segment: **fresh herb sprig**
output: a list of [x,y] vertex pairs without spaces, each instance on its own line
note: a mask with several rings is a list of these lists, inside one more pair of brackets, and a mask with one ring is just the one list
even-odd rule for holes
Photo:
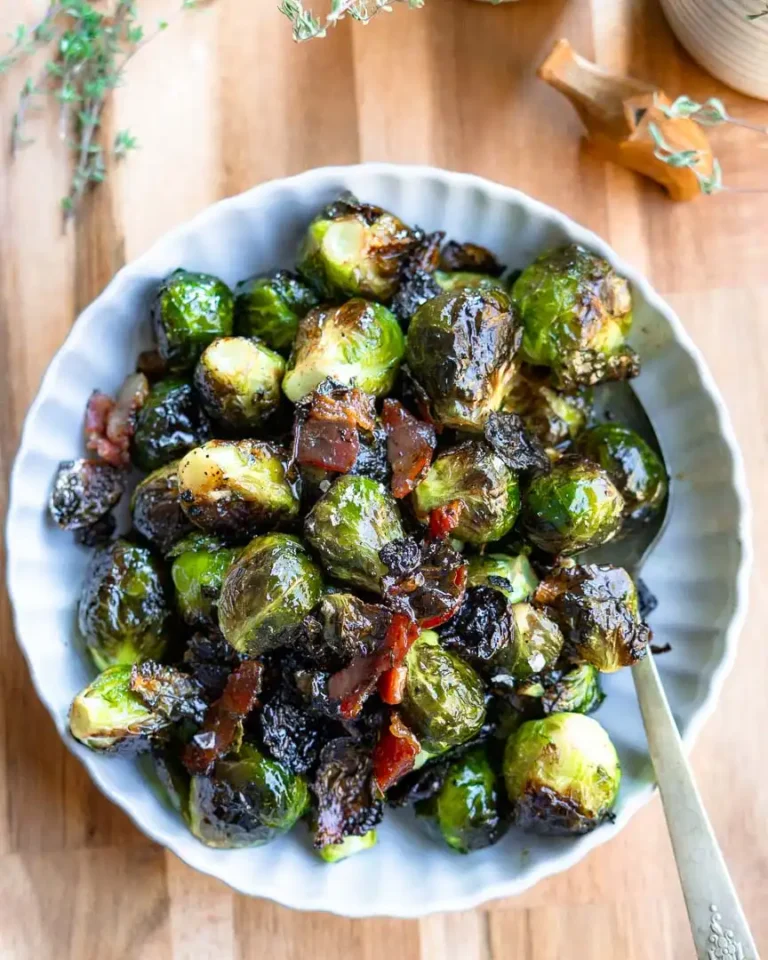
[[425,0],[331,0],[330,9],[323,20],[317,17],[312,11],[305,8],[301,0],[281,0],[279,10],[292,22],[294,39],[300,42],[315,38],[325,37],[329,28],[335,25],[347,16],[364,23],[369,21],[379,12],[390,12],[394,2],[406,2],[410,8],[421,8]]

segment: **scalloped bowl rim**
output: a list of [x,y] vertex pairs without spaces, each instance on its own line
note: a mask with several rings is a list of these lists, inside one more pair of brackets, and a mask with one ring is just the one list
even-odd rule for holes
[[152,822],[141,822],[131,807],[130,799],[107,784],[91,754],[73,741],[50,700],[44,694],[40,674],[34,665],[19,631],[11,534],[15,524],[17,488],[30,438],[30,427],[73,337],[106,302],[117,296],[127,279],[144,271],[165,245],[204,229],[208,221],[226,208],[259,205],[272,193],[295,184],[308,189],[314,180],[334,179],[344,181],[353,172],[407,179],[425,176],[448,185],[472,187],[496,199],[521,205],[535,216],[556,223],[576,241],[602,254],[639,290],[647,303],[667,320],[674,338],[693,361],[700,385],[715,407],[717,430],[733,458],[729,481],[737,500],[739,516],[738,542],[740,558],[735,584],[735,607],[724,633],[724,653],[710,675],[706,698],[690,719],[683,740],[689,751],[714,709],[726,678],[734,664],[738,638],[746,617],[752,556],[750,499],[742,455],[725,404],[701,354],[672,309],[638,270],[623,260],[602,238],[556,209],[516,189],[473,174],[453,172],[425,165],[365,163],[314,168],[289,177],[270,180],[240,194],[215,202],[184,223],[161,236],[140,257],[121,268],[97,298],[78,317],[44,373],[36,397],[28,409],[10,479],[8,512],[6,521],[7,581],[15,631],[27,664],[35,690],[52,717],[68,749],[84,764],[91,778],[103,794],[122,809],[142,832],[163,846],[192,867],[216,878],[247,895],[264,897],[294,909],[325,911],[348,917],[396,916],[410,919],[436,912],[471,909],[489,900],[517,895],[548,877],[571,868],[595,848],[612,839],[649,800],[656,788],[650,783],[625,804],[616,822],[580,838],[580,842],[521,876],[487,884],[472,892],[445,897],[424,907],[415,898],[411,905],[392,907],[383,895],[372,905],[362,898],[340,906],[332,896],[308,896],[298,885],[295,892],[275,895],[264,882],[257,890],[210,870],[186,849],[187,832],[159,830]]

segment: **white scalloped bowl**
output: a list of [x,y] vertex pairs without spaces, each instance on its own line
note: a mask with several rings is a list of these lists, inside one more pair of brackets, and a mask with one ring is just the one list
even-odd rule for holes
[[44,509],[57,462],[81,455],[83,408],[93,387],[114,392],[148,341],[147,305],[158,281],[178,266],[214,273],[231,284],[253,273],[291,265],[303,229],[318,208],[344,188],[396,212],[408,222],[486,245],[511,267],[524,266],[545,248],[572,240],[606,256],[632,283],[636,307],[633,341],[643,360],[643,372],[634,385],[658,432],[673,479],[673,510],[664,534],[643,573],[660,602],[651,622],[659,638],[673,647],[658,663],[675,717],[688,744],[712,710],[732,659],[745,607],[750,549],[747,494],[741,460],[723,403],[700,356],[676,316],[635,270],[621,261],[604,242],[563,215],[517,191],[476,177],[420,167],[373,164],[316,170],[264,185],[215,205],[156,243],[149,252],[118,273],[102,295],[81,315],[50,366],[28,415],[12,477],[7,530],[9,584],[19,639],[37,689],[69,748],[79,757],[100,789],[127,812],[142,830],[198,870],[218,878],[247,894],[266,897],[289,906],[355,916],[389,915],[412,917],[435,911],[468,909],[488,899],[518,894],[542,878],[571,867],[596,846],[612,839],[652,794],[652,771],[629,670],[606,678],[607,699],[598,715],[617,747],[625,771],[615,822],[577,839],[541,838],[512,831],[495,847],[462,857],[425,839],[408,811],[388,815],[375,850],[330,867],[311,854],[307,832],[300,828],[266,848],[220,852],[201,845],[160,797],[139,762],[96,755],[73,741],[66,726],[70,700],[95,673],[75,636],[75,608],[88,554],[53,526]]

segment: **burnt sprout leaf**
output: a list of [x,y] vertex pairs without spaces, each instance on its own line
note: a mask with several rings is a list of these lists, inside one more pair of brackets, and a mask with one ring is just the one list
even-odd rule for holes
[[485,438],[495,451],[510,468],[517,471],[535,470],[547,472],[550,468],[550,461],[545,449],[539,440],[527,431],[522,419],[515,413],[495,413],[490,415],[484,427]]
[[286,691],[282,690],[262,708],[259,718],[263,743],[273,758],[280,761],[286,769],[294,773],[304,773],[311,769],[317,761],[323,744],[329,737],[328,725],[293,702]]
[[139,697],[149,709],[173,722],[185,718],[191,718],[201,723],[208,706],[202,696],[202,686],[193,678],[172,667],[148,660],[133,666],[130,679],[130,690]]
[[89,526],[79,528],[74,531],[75,542],[88,548],[98,548],[106,545],[111,539],[116,529],[117,523],[114,514],[110,512],[101,517]]
[[491,251],[484,247],[471,243],[461,243],[451,240],[440,251],[440,269],[447,271],[467,271],[485,274],[495,277],[501,276],[505,270],[505,266],[499,262]]
[[317,803],[317,826],[314,843],[317,848],[342,841],[346,836],[362,836],[374,827],[381,821],[383,812],[382,801],[374,799],[372,783],[372,762],[370,746],[345,737],[332,740],[323,748],[318,769],[312,787]]
[[506,597],[499,591],[489,586],[476,586],[468,589],[459,612],[439,630],[441,643],[475,665],[488,664],[504,648],[513,645],[515,634],[515,626]]

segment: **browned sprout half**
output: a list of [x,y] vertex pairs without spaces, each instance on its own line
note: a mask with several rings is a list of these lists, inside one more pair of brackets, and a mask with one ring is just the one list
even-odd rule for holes
[[164,554],[179,540],[194,529],[192,524],[184,512],[180,502],[178,482],[178,460],[159,468],[142,480],[135,489],[131,499],[131,511],[134,529]]
[[124,489],[125,480],[123,471],[100,461],[86,459],[71,460],[59,463],[49,501],[49,509],[52,517],[59,527],[66,530],[76,530],[88,527],[95,523],[119,501]]

